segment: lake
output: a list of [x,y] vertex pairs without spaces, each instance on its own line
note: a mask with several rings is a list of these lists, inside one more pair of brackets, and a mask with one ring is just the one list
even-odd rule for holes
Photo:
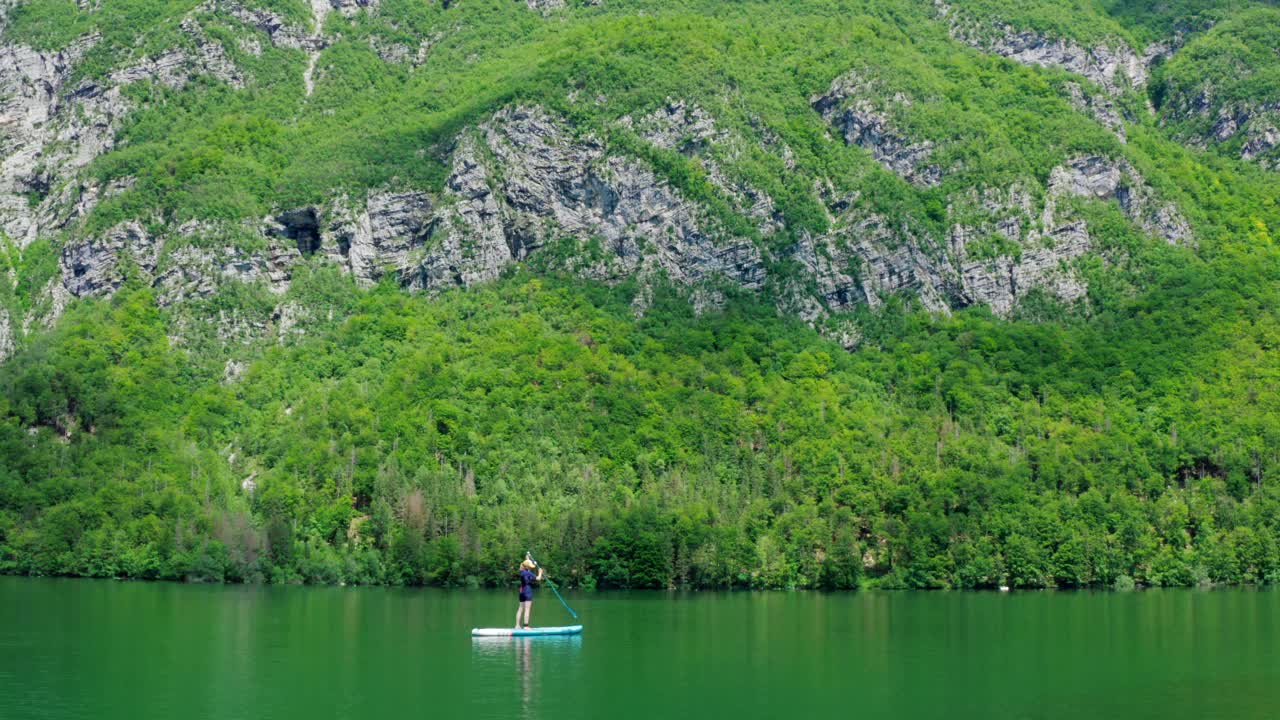
[[[1270,590],[996,593],[925,592],[807,593],[566,593],[587,628],[580,638],[471,640],[470,628],[513,623],[515,592],[406,589],[210,586],[0,577],[0,718],[524,718],[983,718],[1280,718],[1280,592]],[[545,588],[534,603],[534,625],[569,625],[570,618]]]

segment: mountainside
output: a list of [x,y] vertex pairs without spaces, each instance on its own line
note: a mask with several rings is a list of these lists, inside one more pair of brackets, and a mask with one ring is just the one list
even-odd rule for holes
[[536,544],[571,583],[629,587],[1024,587],[1280,580],[1280,360],[1280,250],[1280,11],[1270,2],[942,2],[443,0],[31,0],[0,4],[0,262],[0,572],[287,582],[504,583],[522,548]]

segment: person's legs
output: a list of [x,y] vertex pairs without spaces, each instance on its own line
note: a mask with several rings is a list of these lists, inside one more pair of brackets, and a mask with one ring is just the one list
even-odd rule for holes
[[525,627],[529,627],[532,602],[531,600],[524,604],[524,617]]
[[517,611],[515,619],[515,628],[519,629],[521,626],[521,618],[525,608],[525,604],[524,601],[520,601],[517,607]]

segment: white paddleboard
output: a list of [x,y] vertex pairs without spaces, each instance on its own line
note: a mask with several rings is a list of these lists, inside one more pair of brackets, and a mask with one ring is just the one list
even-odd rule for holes
[[572,626],[544,627],[524,628],[520,629],[512,628],[473,628],[471,632],[473,637],[524,637],[554,635],[573,635],[582,634],[583,625],[574,625]]

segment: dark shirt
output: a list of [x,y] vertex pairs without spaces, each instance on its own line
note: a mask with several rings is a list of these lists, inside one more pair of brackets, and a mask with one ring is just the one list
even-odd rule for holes
[[537,579],[535,574],[531,571],[527,569],[522,569],[519,574],[521,582],[520,591],[520,596],[522,600],[531,600],[533,593],[533,584]]

